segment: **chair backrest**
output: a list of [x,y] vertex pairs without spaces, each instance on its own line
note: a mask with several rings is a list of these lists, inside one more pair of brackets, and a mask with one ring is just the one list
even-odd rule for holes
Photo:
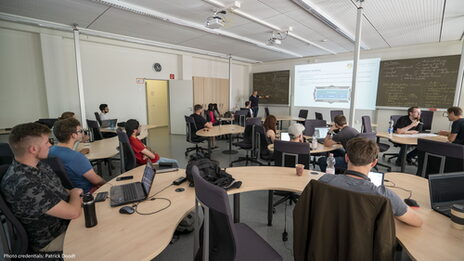
[[[9,206],[3,197],[3,193],[0,193],[0,216],[2,221],[0,227],[0,237],[2,241],[4,254],[16,254],[14,255],[26,254],[28,250],[28,236],[23,226],[11,211]],[[9,165],[0,165],[0,180],[2,179],[9,167]]]
[[121,173],[128,171],[136,167],[137,165],[136,161],[135,154],[130,145],[128,136],[127,135],[123,130],[119,129],[116,130],[119,142],[120,163],[121,165]]
[[269,109],[268,107],[265,107],[265,115],[266,119],[270,114]]
[[370,116],[362,116],[362,123],[361,132],[363,133],[367,133],[372,132],[372,128]]
[[423,122],[423,130],[431,130],[432,126],[433,116],[434,112],[432,111],[422,111],[421,114],[421,118]]
[[333,122],[335,117],[338,115],[343,115],[343,111],[341,110],[331,110],[330,113],[331,121]]
[[100,127],[97,121],[90,120],[86,119],[87,123],[89,129],[91,133],[91,139],[92,141],[97,140],[101,140],[103,139],[103,135],[101,134]]
[[192,143],[192,137],[193,133],[197,131],[194,120],[192,117],[183,115],[185,119],[186,125],[186,141]]
[[275,140],[274,145],[274,156],[275,166],[290,167],[295,167],[296,164],[304,164],[306,169],[309,169],[310,161],[310,148],[308,143],[303,143],[287,141]]
[[102,121],[98,112],[94,112],[95,118],[97,122],[101,125],[102,123]]
[[424,159],[422,165],[422,171],[421,175],[425,177],[426,175],[427,167],[429,156],[437,157],[441,159],[440,164],[439,173],[444,173],[445,169],[445,165],[447,158],[452,158],[462,160],[462,170],[464,170],[464,146],[460,144],[449,143],[431,140],[429,139],[418,139],[418,143],[417,148],[420,152],[424,152]]
[[315,113],[315,119],[319,120],[323,120],[323,116],[322,113],[316,112]]
[[254,134],[254,138],[255,144],[254,151],[256,152],[255,157],[260,158],[267,160],[272,160],[271,154],[269,150],[268,149],[268,145],[272,143],[268,137],[266,136],[264,126],[256,125],[253,130]]
[[395,125],[398,119],[404,115],[391,115],[390,118],[390,120],[392,120],[394,125]]
[[58,121],[58,118],[43,118],[41,119],[40,119],[36,122],[43,124],[47,126],[51,129],[56,121]]
[[303,132],[304,135],[307,136],[313,136],[316,127],[327,127],[327,124],[325,120],[306,120],[304,126],[305,126],[305,130]]
[[13,152],[12,152],[11,148],[8,143],[0,143],[0,165],[7,164],[11,164],[13,160],[14,156]]
[[234,124],[240,125],[241,126],[245,126],[245,122],[247,114],[248,114],[248,110],[239,110],[234,113]]
[[74,188],[74,186],[69,178],[67,174],[64,166],[62,162],[59,158],[55,157],[49,157],[45,159],[41,161],[44,162],[50,166],[55,173],[59,178],[64,188],[69,189],[69,190]]
[[375,142],[376,142],[376,133],[374,132],[366,132],[362,133],[359,133],[356,137],[360,138],[364,138],[369,139]]
[[307,119],[308,114],[308,110],[304,109],[300,109],[298,117],[301,118]]
[[[237,238],[230,209],[229,199],[225,190],[206,181],[201,177],[197,166],[192,166],[192,174],[194,181],[196,198],[203,206],[205,210],[203,225],[203,248],[209,258],[208,260],[234,260],[236,255],[237,243]],[[205,234],[210,235],[207,241],[205,235]]]
[[262,122],[260,117],[255,117],[257,118],[250,118],[246,119],[245,124],[246,125],[262,125]]

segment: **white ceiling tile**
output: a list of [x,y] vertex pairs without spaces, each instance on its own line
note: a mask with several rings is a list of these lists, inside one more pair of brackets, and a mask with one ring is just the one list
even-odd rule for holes
[[456,40],[460,39],[460,38],[464,32],[464,0],[447,0],[446,5],[445,12],[445,16],[441,40],[443,41]]

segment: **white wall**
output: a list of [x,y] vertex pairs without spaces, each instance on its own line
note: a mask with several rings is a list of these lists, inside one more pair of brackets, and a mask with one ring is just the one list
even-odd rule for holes
[[[455,41],[435,43],[384,49],[361,51],[361,59],[380,57],[383,60],[389,60],[413,58],[439,56],[452,55],[461,54],[462,46],[462,42]],[[265,63],[252,65],[251,73],[282,70],[290,70],[291,106],[293,103],[293,86],[294,66],[301,64],[338,61],[354,59],[352,53],[343,53],[343,54],[319,56]],[[371,116],[373,122],[379,125],[378,130],[385,131],[388,127],[388,120],[390,115],[397,114],[406,114],[406,111],[390,110],[380,110],[374,111],[356,110],[355,127],[360,129],[361,123],[361,116],[366,115]],[[432,130],[434,131],[442,129],[446,129],[450,126],[447,119],[442,117],[442,112],[436,112],[434,115]],[[271,113],[278,114],[286,110],[297,117],[299,110],[303,107],[285,106],[269,106]],[[309,110],[308,118],[314,118],[314,111],[323,113],[324,119],[330,119],[330,109],[324,108],[304,108]],[[349,116],[349,110],[344,110],[344,115]],[[260,109],[260,114],[263,113],[264,108],[262,105]],[[461,99],[461,108],[464,104],[464,101]]]
[[[79,116],[79,104],[72,33],[7,22],[0,21],[0,70],[1,101],[0,106],[1,115],[0,128],[11,127],[22,122],[36,120],[40,117],[57,117],[64,111],[75,111]],[[168,80],[171,73],[178,79],[190,79],[194,76],[229,78],[228,60],[139,44],[81,35],[81,54],[86,115],[87,119],[94,119],[94,112],[98,110],[98,104],[105,103],[109,104],[111,117],[124,121],[130,118],[137,118],[142,124],[147,122],[145,85],[136,83],[136,78]],[[232,79],[233,83],[231,101],[240,100],[249,92],[249,75],[250,65],[242,62],[232,61]],[[163,66],[162,72],[155,72],[151,67],[156,61]]]

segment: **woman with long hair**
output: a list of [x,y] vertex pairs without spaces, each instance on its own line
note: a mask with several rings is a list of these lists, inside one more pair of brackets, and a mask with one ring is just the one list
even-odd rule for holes
[[276,126],[277,120],[275,116],[273,115],[269,115],[265,120],[263,125],[265,129],[266,133],[266,137],[269,138],[272,143],[274,143],[274,141],[276,138]]

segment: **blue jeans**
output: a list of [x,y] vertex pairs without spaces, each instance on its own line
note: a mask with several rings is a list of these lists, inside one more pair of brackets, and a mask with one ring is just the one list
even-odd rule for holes
[[178,167],[179,165],[179,164],[177,160],[176,159],[172,159],[161,157],[160,158],[157,163],[173,163],[177,164]]
[[253,112],[253,117],[256,118],[258,114],[259,107],[254,107],[252,108],[251,108]]
[[[339,149],[332,152],[330,153],[333,153],[336,163],[335,164],[335,169],[338,170],[346,170],[347,168],[347,164],[345,161],[345,152],[343,149]],[[322,157],[318,159],[318,164],[322,172],[325,172],[327,167],[327,157]]]

